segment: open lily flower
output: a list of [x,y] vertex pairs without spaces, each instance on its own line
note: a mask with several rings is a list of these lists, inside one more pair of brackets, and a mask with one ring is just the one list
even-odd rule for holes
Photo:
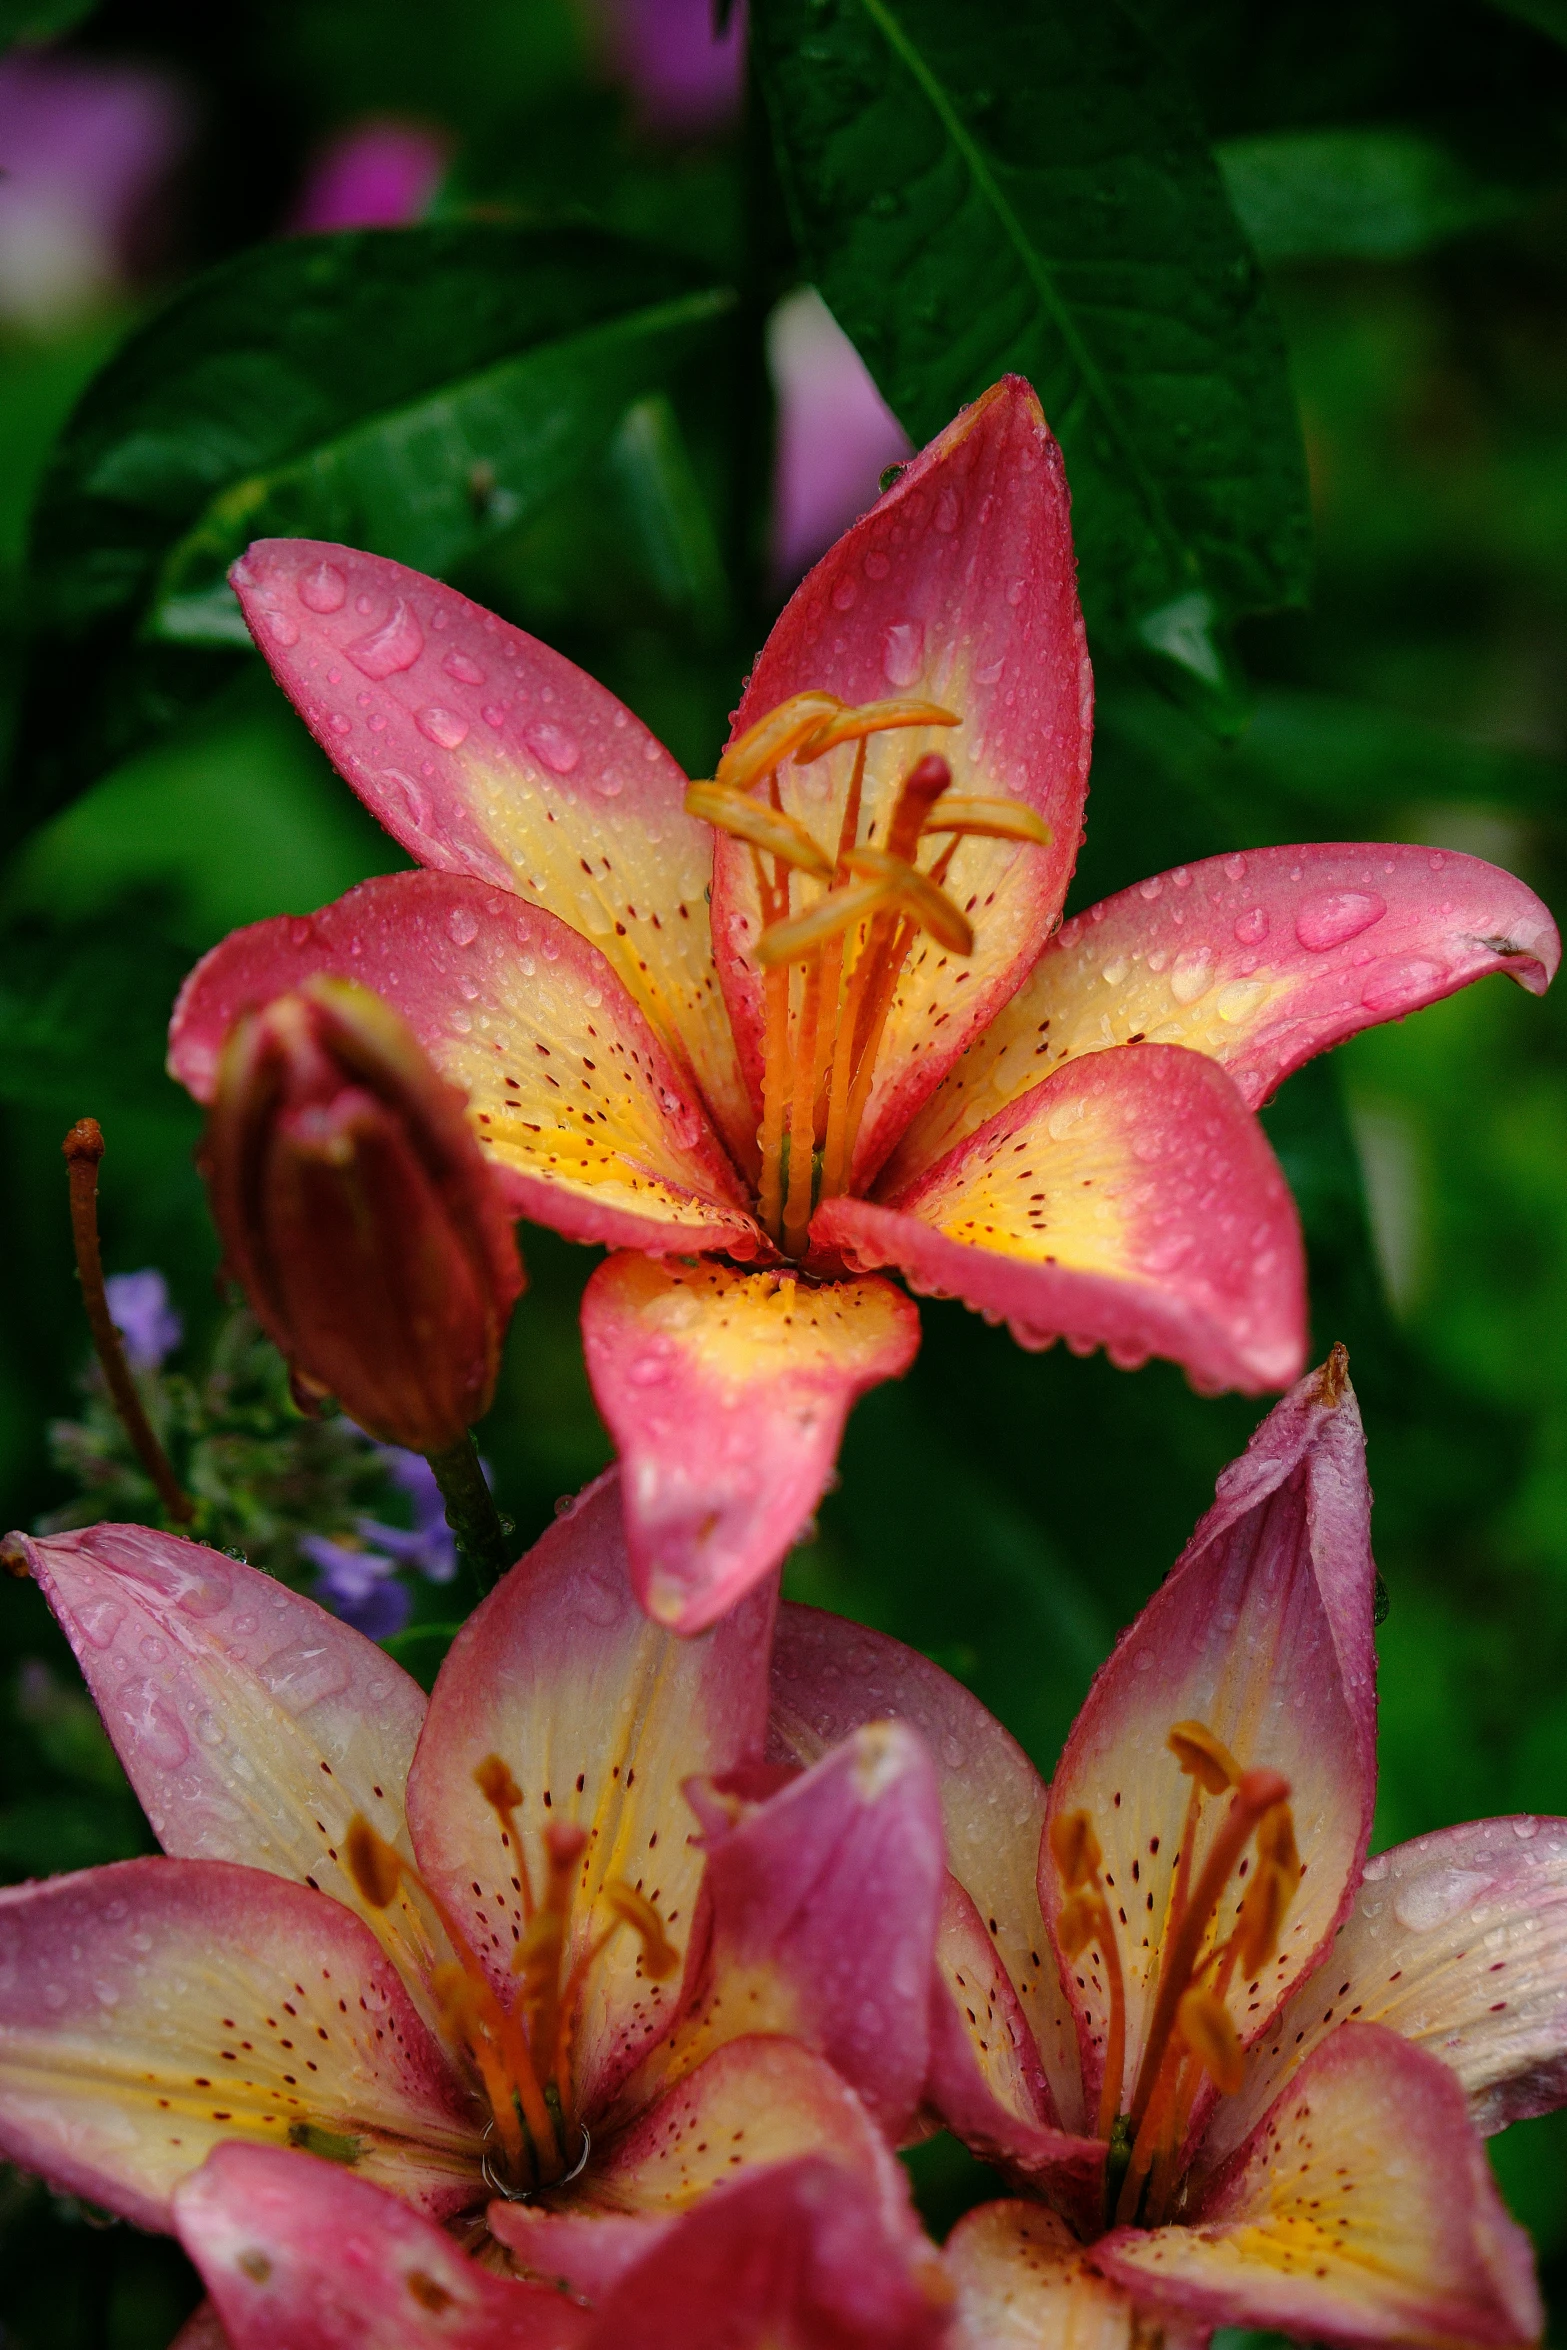
[[178,2232],[208,2285],[231,2350],[416,2350],[458,2342],[467,2350],[771,2350],[933,2350],[945,2330],[949,2292],[930,2246],[909,2247],[889,2232],[876,2197],[857,2176],[821,2159],[803,2158],[718,2188],[687,2214],[668,2217],[590,2296],[562,2290],[558,2280],[515,2280],[488,2273],[429,2220],[372,2186],[297,2153],[233,2145],[218,2149],[175,2195]]
[[172,1026],[170,1069],[203,1101],[212,1097],[223,1039],[239,1014],[321,972],[349,974],[388,997],[457,1085],[514,1210],[617,1252],[592,1277],[583,1314],[590,1378],[623,1459],[632,1573],[649,1612],[685,1632],[710,1624],[785,1552],[826,1486],[848,1406],[867,1386],[905,1371],[917,1346],[917,1312],[875,1266],[1006,1320],[1024,1345],[1104,1346],[1122,1366],[1170,1355],[1205,1389],[1286,1385],[1304,1360],[1304,1281],[1296,1211],[1252,1110],[1313,1052],[1499,969],[1539,992],[1560,956],[1548,913],[1523,885],[1475,859],[1392,845],[1254,850],[1147,881],[1058,928],[1084,814],[1092,693],[1060,453],[1026,384],[1009,378],[960,415],[802,582],[757,659],[715,778],[695,785],[617,699],[541,644],[400,564],[324,543],[259,542],[233,573],[254,636],[314,734],[357,793],[427,870],[369,882],[312,918],[266,921],[221,943],[186,983]]
[[[6,1547],[39,1581],[69,1637],[165,1853],[0,1894],[0,2148],[17,2161],[146,2226],[168,2228],[176,2191],[215,2146],[237,2138],[319,2155],[442,2219],[479,2223],[492,2199],[550,2237],[551,2274],[589,2274],[615,2244],[750,2169],[812,2153],[864,2171],[894,2227],[907,2227],[905,2190],[881,2133],[908,2127],[928,2064],[928,1954],[944,1868],[933,1768],[915,1736],[898,1724],[868,1728],[768,1798],[727,1791],[763,1738],[772,1598],[758,1593],[704,1641],[684,1643],[649,1623],[631,1600],[614,1473],[578,1501],[467,1622],[429,1699],[373,1645],[310,1601],[238,1562],[141,1526],[100,1527]],[[887,1887],[868,1926],[858,1908],[867,1883]],[[608,2228],[598,2251],[574,2242]]]
[[1341,1353],[1269,1415],[1173,1571],[1097,1676],[1047,1794],[1021,1753],[967,1692],[899,1644],[808,1610],[785,1609],[775,1652],[774,1740],[778,1754],[804,1761],[863,1717],[905,1717],[939,1759],[952,1874],[938,1948],[929,2102],[939,2117],[1037,2199],[988,2205],[962,2222],[948,2247],[964,2343],[1053,2344],[1078,2326],[1124,2343],[1139,2324],[1264,2327],[1325,2340],[1508,2344],[1535,2340],[1542,2324],[1527,2241],[1500,2207],[1480,2134],[1567,2099],[1567,1821],[1502,1820],[1444,1832],[1366,1860],[1374,1791],[1373,1578],[1363,1440]]

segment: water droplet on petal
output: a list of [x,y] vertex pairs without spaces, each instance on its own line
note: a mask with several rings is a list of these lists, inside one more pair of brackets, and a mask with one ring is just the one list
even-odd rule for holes
[[933,528],[944,535],[950,535],[957,529],[962,513],[961,501],[956,491],[949,485],[941,492],[933,519]]
[[1257,945],[1266,937],[1269,929],[1269,917],[1265,909],[1259,906],[1251,909],[1239,917],[1234,924],[1234,934],[1237,940],[1244,945]]
[[858,591],[858,584],[852,576],[845,574],[837,583],[832,592],[832,603],[837,611],[847,611],[854,605]]
[[349,1666],[336,1641],[306,1636],[279,1649],[257,1666],[257,1676],[289,1714],[296,1715],[348,1687]]
[[1006,600],[1009,605],[1015,608],[1022,602],[1025,591],[1026,584],[1023,580],[1019,579],[1009,583],[1006,590]]
[[77,1611],[75,1620],[89,1641],[98,1649],[107,1649],[124,1619],[125,1609],[118,1603],[105,1599],[89,1603]]
[[1130,969],[1130,963],[1125,956],[1117,956],[1105,965],[1101,975],[1105,984],[1113,988],[1119,987],[1127,977]]
[[1439,1870],[1402,1885],[1394,1897],[1393,1908],[1395,1919],[1409,1931],[1422,1932],[1450,1921],[1488,1889],[1491,1880],[1486,1874],[1454,1868]]
[[1354,938],[1381,920],[1387,910],[1385,900],[1372,892],[1344,891],[1322,894],[1306,900],[1296,915],[1295,930],[1300,944],[1311,952],[1325,952]]
[[332,712],[329,717],[328,722],[330,730],[340,737],[348,735],[351,731],[351,722],[347,715],[341,712]]
[[1210,952],[1205,946],[1185,949],[1177,958],[1170,974],[1169,987],[1176,1001],[1184,1005],[1197,1001],[1207,990],[1213,980],[1213,965]]
[[484,683],[486,674],[482,667],[467,654],[456,648],[452,648],[444,655],[441,666],[445,673],[462,683],[472,686],[478,686]]
[[1227,877],[1235,882],[1244,878],[1246,871],[1246,861],[1243,855],[1237,853],[1226,858],[1224,868]]
[[380,780],[396,785],[404,797],[409,821],[414,830],[423,833],[427,828],[430,812],[428,796],[412,778],[397,770],[382,770]]
[[1162,876],[1153,876],[1138,884],[1138,894],[1145,902],[1154,902],[1162,893],[1164,884]]
[[468,719],[461,714],[440,706],[431,706],[417,711],[415,722],[422,734],[445,749],[456,749],[465,740],[470,730]]
[[633,1358],[627,1367],[625,1375],[629,1384],[639,1388],[645,1388],[662,1383],[671,1375],[671,1361],[667,1352],[650,1350]]
[[920,622],[901,622],[890,625],[885,634],[883,652],[883,668],[888,681],[901,688],[911,685],[921,676],[924,656],[924,629]]
[[299,626],[292,618],[282,612],[273,612],[265,615],[265,626],[270,637],[286,650],[298,644],[300,634]]
[[412,667],[424,650],[424,636],[419,621],[406,599],[398,598],[382,625],[345,648],[348,657],[362,673],[374,680],[380,680]]
[[456,945],[465,946],[472,944],[478,935],[479,926],[475,915],[467,907],[458,907],[449,915],[447,925],[448,934]]
[[340,568],[324,560],[302,574],[298,586],[299,601],[314,613],[323,615],[335,612],[343,606],[347,593],[347,578]]
[[1391,1014],[1414,1007],[1425,999],[1428,990],[1444,976],[1441,966],[1427,960],[1416,958],[1376,966],[1363,988],[1361,1001],[1364,1008],[1375,1013]]
[[506,710],[503,704],[489,703],[483,706],[481,714],[485,723],[498,732],[505,722]]
[[139,1753],[156,1765],[171,1770],[179,1768],[190,1756],[190,1740],[180,1720],[162,1691],[150,1680],[128,1684],[120,1693],[119,1701],[126,1725]]
[[551,721],[539,721],[531,724],[524,730],[523,740],[552,772],[563,775],[572,771],[580,761],[580,746],[575,737],[565,728]]
[[1000,680],[1004,669],[1004,660],[999,658],[975,670],[975,682],[980,685],[987,686],[993,685]]
[[863,568],[866,577],[874,581],[880,581],[888,576],[891,567],[889,557],[882,550],[873,550],[864,557]]
[[1266,998],[1268,991],[1265,983],[1255,979],[1240,979],[1231,982],[1221,989],[1214,1004],[1220,1018],[1229,1024],[1238,1023],[1248,1018]]

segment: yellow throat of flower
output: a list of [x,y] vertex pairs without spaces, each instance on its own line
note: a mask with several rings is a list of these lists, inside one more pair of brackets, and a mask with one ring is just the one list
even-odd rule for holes
[[537,1897],[515,1813],[523,1798],[505,1762],[490,1754],[475,1768],[474,1781],[500,1822],[503,1845],[510,1854],[525,1921],[511,1967],[519,1979],[515,1998],[500,1996],[448,1906],[419,1873],[358,1814],[350,1824],[346,1842],[347,1865],[363,1898],[376,1909],[390,1905],[404,1879],[423,1892],[448,1938],[455,1957],[437,1969],[433,1979],[447,2041],[479,2077],[491,2109],[496,2159],[485,2156],[485,2178],[503,2194],[524,2196],[558,2183],[581,2167],[587,2143],[574,2111],[573,2043],[592,1969],[616,1934],[628,1927],[642,1942],[642,1967],[651,1980],[666,1980],[681,1964],[656,1907],[638,1888],[615,1878],[597,1893],[595,1925],[568,1968],[574,1900],[588,1838],[581,1828],[561,1820],[541,1830],[543,1885]]
[[[1060,1815],[1050,1825],[1051,1856],[1064,1893],[1056,1937],[1068,1960],[1096,1945],[1103,1965],[1108,2016],[1097,2134],[1111,2146],[1106,2171],[1106,2225],[1159,2224],[1169,2213],[1192,2107],[1205,2074],[1224,2095],[1240,2089],[1244,2057],[1226,2001],[1233,1980],[1251,1983],[1270,1960],[1302,1874],[1285,1779],[1273,1769],[1242,1769],[1221,1741],[1199,1721],[1175,1724],[1166,1742],[1190,1786],[1142,2060],[1127,2093],[1125,1979],[1100,1842],[1086,1809]],[[1226,1801],[1201,1869],[1194,1877],[1194,1855],[1204,1804]],[[1220,1913],[1232,1878],[1250,1876],[1227,1933],[1220,1932]],[[1254,1868],[1245,1856],[1254,1843]]]
[[[764,972],[764,1039],[757,1217],[787,1256],[803,1256],[816,1202],[848,1190],[859,1134],[901,974],[917,935],[926,931],[948,952],[967,957],[975,944],[969,919],[942,887],[960,839],[975,835],[1048,845],[1050,828],[1023,802],[954,796],[949,762],[935,754],[919,758],[902,780],[883,843],[860,840],[867,745],[873,735],[907,728],[958,727],[959,716],[933,703],[903,699],[850,707],[823,691],[798,693],[770,712],[726,750],[715,778],[689,786],[686,810],[750,846],[763,926],[754,953]],[[825,848],[782,804],[778,774],[786,759],[805,766],[852,742],[854,767],[837,843]],[[917,863],[921,846],[930,837],[946,842],[927,869]]]

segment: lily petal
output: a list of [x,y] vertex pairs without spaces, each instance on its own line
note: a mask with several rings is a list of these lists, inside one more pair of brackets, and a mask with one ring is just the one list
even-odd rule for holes
[[577,2190],[577,2201],[619,2213],[678,2213],[741,2174],[816,2153],[871,2180],[889,2219],[908,2210],[907,2178],[857,2096],[826,2061],[788,2038],[761,2034],[731,2040],[678,2080],[593,2162]]
[[[1191,1787],[1165,1740],[1177,1723],[1199,1721],[1229,1749],[1242,1769],[1271,1768],[1287,1778],[1304,1875],[1285,1919],[1276,1954],[1254,1982],[1234,1982],[1227,2001],[1243,2046],[1258,2038],[1283,2000],[1322,1955],[1349,1906],[1369,1836],[1375,1785],[1370,1502],[1360,1417],[1339,1355],[1278,1404],[1218,1483],[1217,1499],[1168,1577],[1097,1674],[1049,1790],[1048,1820],[1086,1810],[1102,1848],[1106,1893],[1123,1926],[1119,1939],[1127,2009],[1127,2085],[1134,2080],[1149,2024]],[[1091,1947],[1064,1971],[1079,2021],[1089,2095],[1098,2101],[1107,2013],[1100,1963]],[[1231,1799],[1224,1795],[1205,1800],[1194,1846],[1194,1884]],[[1040,1862],[1040,1898],[1053,1933],[1064,1896],[1047,1843]],[[1227,1931],[1237,1894],[1232,1881],[1215,1919]]]
[[713,974],[706,897],[711,868],[710,834],[682,812],[686,780],[674,760],[617,698],[559,654],[440,583],[383,557],[309,540],[271,540],[255,542],[230,575],[260,649],[327,756],[392,835],[422,864],[512,889],[599,943],[672,1059],[693,1076],[724,1130],[743,1147],[753,1127]]
[[787,1603],[780,1609],[773,1651],[769,1754],[777,1760],[810,1764],[865,1722],[893,1718],[919,1731],[936,1771],[949,1867],[982,1918],[997,1958],[1016,1991],[1044,2066],[1057,2116],[1072,2130],[1084,2118],[1075,2031],[1048,1948],[1037,1888],[1037,1864],[1045,1820],[1046,1788],[1021,1748],[970,1691],[923,1655],[890,1637],[826,1612]]
[[204,2299],[187,2320],[169,2346],[169,2350],[234,2350],[211,2299]]
[[359,2177],[302,2153],[251,2145],[220,2145],[175,2194],[175,2217],[180,2239],[208,2285],[232,2350],[419,2350],[460,2340],[463,2350],[564,2350],[581,2339],[590,2322],[585,2311],[555,2290],[492,2276],[431,2221]]
[[583,1300],[583,1341],[592,1390],[622,1457],[631,1570],[638,1597],[655,1619],[686,1635],[707,1628],[780,1562],[803,1528],[830,1480],[848,1409],[868,1387],[906,1372],[919,1344],[918,1309],[891,1283],[874,1278],[815,1285],[788,1273],[746,1273],[727,1266],[650,1261],[630,1253],[610,1257],[592,1276]]
[[1560,940],[1547,908],[1523,882],[1475,857],[1402,844],[1328,844],[1260,848],[1177,868],[1100,902],[1063,925],[1022,987],[974,1041],[907,1134],[886,1180],[906,1183],[1062,1061],[1144,1037],[1209,1054],[1226,1068],[1248,1106],[1257,1109],[1304,1061],[1362,1029],[1415,1011],[1492,972],[1504,972],[1536,995],[1544,992],[1560,961]]
[[[952,2350],[1078,2350],[1133,2350],[1143,2333],[1131,2297],[1091,2269],[1083,2249],[1057,2214],[1037,2203],[1002,2201],[985,2204],[963,2216],[948,2239],[942,2260],[956,2292]],[[1164,2339],[1171,2350],[1182,2329],[1167,2326]]]
[[[959,845],[945,887],[977,929],[974,955],[959,959],[920,939],[899,983],[856,1156],[855,1182],[866,1182],[970,1037],[1000,1008],[1040,951],[1062,904],[1075,855],[1086,789],[1092,722],[1092,681],[1076,588],[1064,465],[1031,388],[1009,376],[964,410],[808,575],[773,628],[734,718],[736,737],[797,692],[823,688],[858,707],[907,690],[959,714],[962,724],[872,735],[865,764],[863,836],[882,843],[901,780],[930,751],[948,759],[959,795],[1019,799],[1047,821],[1053,836],[1049,848],[974,837]],[[760,919],[750,850],[721,835],[714,856],[714,939],[720,975],[753,1094],[759,1098],[762,1016],[760,972],[751,955]],[[849,742],[805,766],[786,761],[777,774],[782,803],[830,851],[835,849],[857,754]],[[818,885],[797,884],[796,906],[813,903]]]
[[698,1102],[599,950],[553,916],[504,891],[457,875],[397,874],[365,883],[310,918],[277,917],[230,935],[199,963],[182,988],[171,1027],[169,1069],[200,1101],[211,1100],[222,1042],[237,1014],[320,973],[353,978],[382,995],[404,1016],[443,1075],[467,1094],[472,1123],[513,1211],[579,1239],[655,1249],[754,1249],[758,1237],[731,1169]]
[[411,1858],[404,1817],[404,1788],[427,1701],[417,1684],[368,1639],[274,1578],[192,1542],[139,1525],[97,1525],[37,1540],[13,1536],[68,1637],[119,1757],[166,1852],[179,1857],[237,1862],[316,1889],[360,1915],[409,1984],[428,2023],[435,2011],[422,1993],[446,1946],[436,1921],[405,1888],[384,1911],[371,1909],[338,1857],[350,1818],[361,1811],[387,1841]]
[[[500,1992],[513,1996],[512,1957],[525,1924],[514,1856],[473,1779],[479,1764],[498,1754],[522,1792],[516,1820],[537,1868],[537,1837],[552,1822],[576,1822],[589,1836],[573,1908],[568,1966],[607,1921],[593,1912],[607,1880],[626,1879],[653,1900],[676,1947],[689,1941],[703,1862],[690,1840],[691,1813],[680,1789],[692,1775],[723,1772],[759,1752],[765,1725],[767,1654],[775,1603],[772,1590],[759,1591],[703,1640],[686,1643],[649,1622],[636,1605],[627,1570],[618,1475],[612,1471],[592,1485],[469,1617],[440,1671],[409,1780],[408,1818],[419,1865],[462,1925]],[[592,1967],[573,2051],[578,2110],[589,2126],[637,2059],[674,2019],[676,1984],[645,1980],[634,1937],[621,1935]]]
[[929,2061],[929,1983],[946,1865],[935,1775],[921,1740],[904,1725],[884,1721],[862,1727],[805,1773],[760,1804],[746,1805],[702,1782],[690,1788],[708,1858],[703,1899],[711,1908],[711,1937],[696,1998],[667,2047],[666,2078],[741,2032],[777,2032],[827,2057],[895,2143],[908,2134],[923,2092]]
[[813,1242],[863,1268],[896,1263],[922,1293],[952,1295],[1008,1324],[1021,1345],[1040,1349],[1063,1337],[1078,1354],[1102,1344],[1118,1367],[1137,1368],[1154,1353],[1181,1362],[1199,1389],[1258,1392],[1296,1377],[1304,1355],[1306,1329],[1303,1248],[1293,1199],[1266,1139],[1224,1073],[1202,1055],[1141,1043],[1072,1062],[1000,1112],[917,1181],[882,1204],[840,1197],[824,1202],[811,1225]]
[[730,2350],[936,2350],[946,2331],[945,2283],[933,2251],[888,2225],[879,2197],[863,2180],[832,2162],[819,2159],[796,2162],[715,2192],[672,2229],[602,2302],[590,2339],[591,2350],[690,2350],[697,2345]]
[[217,1861],[135,1860],[0,1893],[0,2144],[13,2159],[145,2226],[167,2229],[172,2191],[221,2140],[250,2136],[275,2145],[328,2140],[361,2175],[441,2214],[472,2200],[478,2169],[479,2129],[457,2079],[368,1930],[340,1904],[264,1872]]
[[1204,2160],[1214,2160],[1244,2139],[1299,2064],[1346,2018],[1390,2026],[1448,2066],[1467,2093],[1471,2118],[1483,2135],[1567,2102],[1567,1821],[1525,1816],[1473,1823],[1437,1832],[1377,1855],[1366,1863],[1353,1907],[1318,1970],[1300,1987],[1251,2056],[1243,2089],[1217,2107],[1205,2141]]
[[1544,2325],[1528,2240],[1503,2209],[1457,2082],[1439,2062],[1381,2027],[1349,2024],[1320,2047],[1179,2227],[1120,2230],[1094,2247],[1094,2264],[1138,2297],[1178,2309],[1205,2325],[1275,2328],[1318,2339],[1356,2343],[1403,2340],[1490,2345],[1534,2343]]

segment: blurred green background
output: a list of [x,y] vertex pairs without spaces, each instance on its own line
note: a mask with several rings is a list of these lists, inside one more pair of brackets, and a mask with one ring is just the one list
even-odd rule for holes
[[[461,481],[476,522],[448,530],[447,573],[608,680],[698,773],[711,771],[742,673],[810,544],[771,508],[776,410],[807,397],[768,318],[795,287],[831,277],[795,190],[791,205],[739,63],[664,88],[691,9],[542,0],[249,0],[199,18],[151,0],[0,10],[5,31],[63,36],[0,61],[0,166],[25,135],[40,61],[98,83],[139,74],[164,108],[134,200],[97,238],[0,208],[0,694],[15,755],[0,906],[0,1513],[24,1526],[67,1495],[45,1431],[75,1406],[86,1341],[70,1260],[59,1138],[84,1113],[103,1121],[102,1222],[108,1268],[165,1270],[197,1361],[216,1319],[215,1248],[191,1162],[197,1116],[160,1069],[168,1004],[194,956],[240,921],[314,906],[400,858],[333,777],[214,601],[200,536],[226,483],[221,400],[159,428],[206,453],[182,509],[154,445],[135,525],[102,521],[103,438],[66,440],[29,546],[29,513],[73,404],[125,337],[207,268],[289,266],[285,229],[384,218],[635,236],[657,245],[670,284],[735,288],[724,329],[621,388],[610,423],[506,506],[481,454]],[[1124,17],[1186,91],[1282,332],[1308,469],[1315,558],[1308,602],[1270,615],[1233,596],[1207,682],[1149,664],[1084,565],[1101,707],[1078,904],[1181,860],[1293,837],[1410,839],[1491,856],[1567,907],[1567,21],[1554,0],[1519,7],[1148,5]],[[1266,1115],[1308,1225],[1317,1354],[1344,1340],[1367,1421],[1383,1577],[1380,1844],[1492,1810],[1567,1811],[1567,996],[1536,1003],[1496,979],[1303,1072]],[[1192,1397],[1175,1371],[1025,1354],[956,1305],[924,1305],[925,1346],[909,1379],[858,1408],[817,1538],[790,1563],[790,1590],[898,1633],[965,1678],[1048,1769],[1093,1668],[1176,1555],[1258,1407]],[[149,1848],[149,1838],[35,1591],[0,1585],[0,1875],[15,1879]],[[162,2346],[195,2296],[176,2251],[0,2172],[0,2342],[37,2350]],[[531,1279],[482,1445],[523,1539],[609,1457],[582,1371],[574,1312],[595,1253],[525,1233]],[[1522,2125],[1492,2148],[1567,2329],[1567,2121]],[[414,142],[399,213],[329,211],[331,145],[388,122]],[[829,350],[816,463],[850,473],[839,521],[874,495],[879,428]],[[345,363],[345,413],[375,414],[383,368],[414,398],[418,371],[369,331]],[[938,2221],[977,2191],[978,2169],[939,2145],[922,2157],[922,2188]],[[795,11],[760,11],[780,99]],[[823,87],[834,76],[832,4],[819,10]],[[1098,512],[1068,445],[1081,517]]]

